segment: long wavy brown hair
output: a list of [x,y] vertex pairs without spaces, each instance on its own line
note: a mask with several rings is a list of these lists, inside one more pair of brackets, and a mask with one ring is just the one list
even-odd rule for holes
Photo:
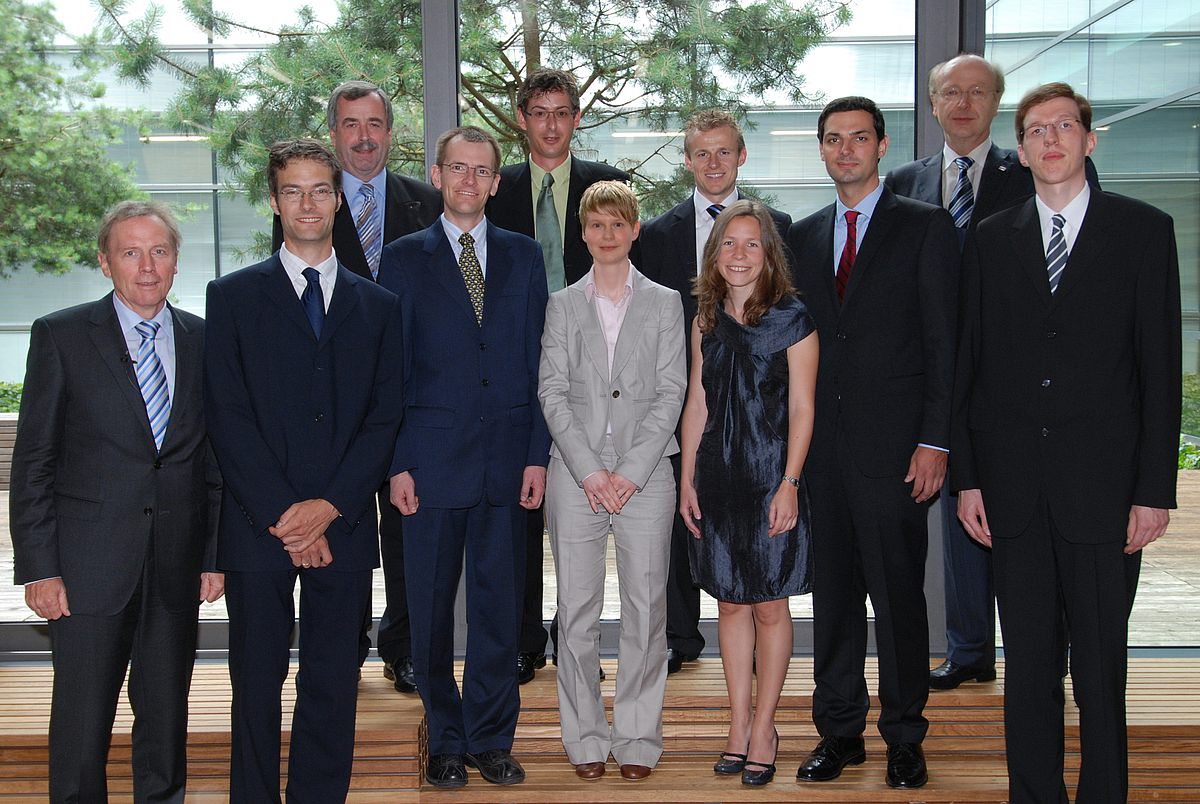
[[782,239],[768,210],[761,202],[751,199],[741,199],[725,208],[715,220],[713,229],[704,248],[700,275],[694,281],[693,295],[697,298],[697,316],[701,332],[710,333],[716,325],[716,310],[727,298],[728,286],[717,265],[717,256],[727,228],[734,219],[740,217],[752,217],[758,221],[764,257],[763,269],[743,310],[745,325],[757,326],[764,314],[787,295],[794,293]]

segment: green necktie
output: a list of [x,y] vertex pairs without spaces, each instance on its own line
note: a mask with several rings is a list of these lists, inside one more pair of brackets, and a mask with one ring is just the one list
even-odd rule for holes
[[536,237],[543,251],[549,293],[565,288],[565,275],[562,244],[558,217],[555,205],[553,190],[554,178],[548,171],[544,176],[542,187],[537,203],[535,225]]

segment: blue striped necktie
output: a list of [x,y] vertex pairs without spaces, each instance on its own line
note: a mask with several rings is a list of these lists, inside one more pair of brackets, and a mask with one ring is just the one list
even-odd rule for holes
[[364,182],[360,188],[356,197],[360,198],[357,214],[355,218],[355,223],[364,254],[373,277],[377,275],[380,261],[382,244],[381,229],[378,218],[373,186]]
[[1048,274],[1051,293],[1055,293],[1058,287],[1069,256],[1064,232],[1065,218],[1062,214],[1054,214],[1051,219],[1052,229],[1046,256]]
[[725,206],[715,203],[710,205],[706,209],[707,213],[715,220],[723,210]]
[[136,360],[136,376],[141,394],[144,400],[151,430],[157,449],[161,450],[170,413],[171,405],[166,374],[155,348],[155,339],[161,325],[154,321],[144,321],[135,325],[135,329],[142,339],[139,345]]
[[959,174],[949,208],[955,227],[964,230],[970,223],[974,202],[974,190],[968,172],[975,161],[969,157],[957,157],[953,163],[959,168]]

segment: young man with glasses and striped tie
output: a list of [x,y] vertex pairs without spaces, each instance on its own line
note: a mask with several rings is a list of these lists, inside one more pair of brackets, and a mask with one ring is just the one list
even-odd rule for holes
[[[691,287],[700,270],[701,256],[716,217],[724,207],[745,196],[736,186],[740,168],[748,158],[743,132],[735,117],[723,109],[709,109],[696,112],[685,124],[683,134],[683,162],[695,179],[695,191],[676,207],[643,224],[633,258],[639,270],[648,278],[678,292],[683,302],[685,331],[689,334],[698,306]],[[667,614],[668,674],[678,673],[684,663],[697,659],[706,644],[700,629],[700,589],[693,582],[688,550],[691,537],[682,519],[676,515],[673,523],[670,566],[667,581]],[[792,221],[786,213],[767,208],[782,238]],[[671,458],[678,486],[680,464],[678,455]],[[687,351],[688,370],[693,356]]]
[[[383,246],[402,236],[428,227],[441,212],[441,194],[429,184],[388,169],[394,115],[390,97],[374,83],[353,79],[337,86],[329,97],[326,114],[329,137],[342,168],[341,175],[344,202],[333,218],[333,245],[341,264],[356,274],[375,280]],[[414,693],[416,689],[412,671],[410,635],[404,575],[402,517],[389,502],[386,484],[378,492],[380,543],[386,601],[376,640],[379,658],[384,662],[384,674],[399,692]],[[360,666],[369,653],[372,617],[369,609],[360,637]],[[277,250],[283,242],[283,231],[278,214],[274,219],[272,248]]]
[[981,222],[966,243],[950,466],[952,487],[958,492],[958,513],[970,537],[990,548],[1005,651],[1005,717],[1010,801],[1017,803],[1068,800],[1063,778],[1064,701],[1059,624],[1065,618],[1071,636],[1070,669],[1079,716],[1082,759],[1075,801],[1125,802],[1128,784],[1125,702],[1127,618],[1143,548],[1164,533],[1175,498],[1181,395],[1181,326],[1178,260],[1172,218],[1142,202],[1098,190],[1087,182],[1085,162],[1096,146],[1090,103],[1066,84],[1052,82],[1029,91],[1014,115],[1019,158],[1032,172],[1036,196]]
[[111,209],[100,224],[98,259],[114,290],[100,300],[53,313],[34,321],[12,465],[11,524],[16,583],[25,585],[25,600],[36,615],[48,619],[54,672],[49,733],[49,801],[107,801],[106,762],[117,699],[130,666],[128,695],[134,711],[133,794],[137,800],[183,802],[186,782],[187,699],[196,647],[198,602],[220,598],[225,580],[215,569],[215,533],[221,482],[206,439],[202,389],[203,320],[166,303],[176,273],[181,239],[173,214],[159,202],[125,201]]

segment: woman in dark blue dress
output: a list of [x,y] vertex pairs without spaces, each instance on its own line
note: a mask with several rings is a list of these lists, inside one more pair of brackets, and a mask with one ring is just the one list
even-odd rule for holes
[[[812,433],[818,349],[813,321],[791,287],[782,242],[764,205],[746,198],[727,207],[716,220],[705,250],[696,289],[698,312],[691,336],[692,370],[683,418],[680,514],[694,536],[691,555],[694,580],[719,602],[718,636],[732,715],[727,747],[713,769],[720,774],[742,774],[743,784],[762,785],[774,778],[778,740],[773,718],[792,653],[792,624],[787,597],[810,592],[812,577],[808,500],[801,474]],[[751,700],[756,665],[758,700]]]

